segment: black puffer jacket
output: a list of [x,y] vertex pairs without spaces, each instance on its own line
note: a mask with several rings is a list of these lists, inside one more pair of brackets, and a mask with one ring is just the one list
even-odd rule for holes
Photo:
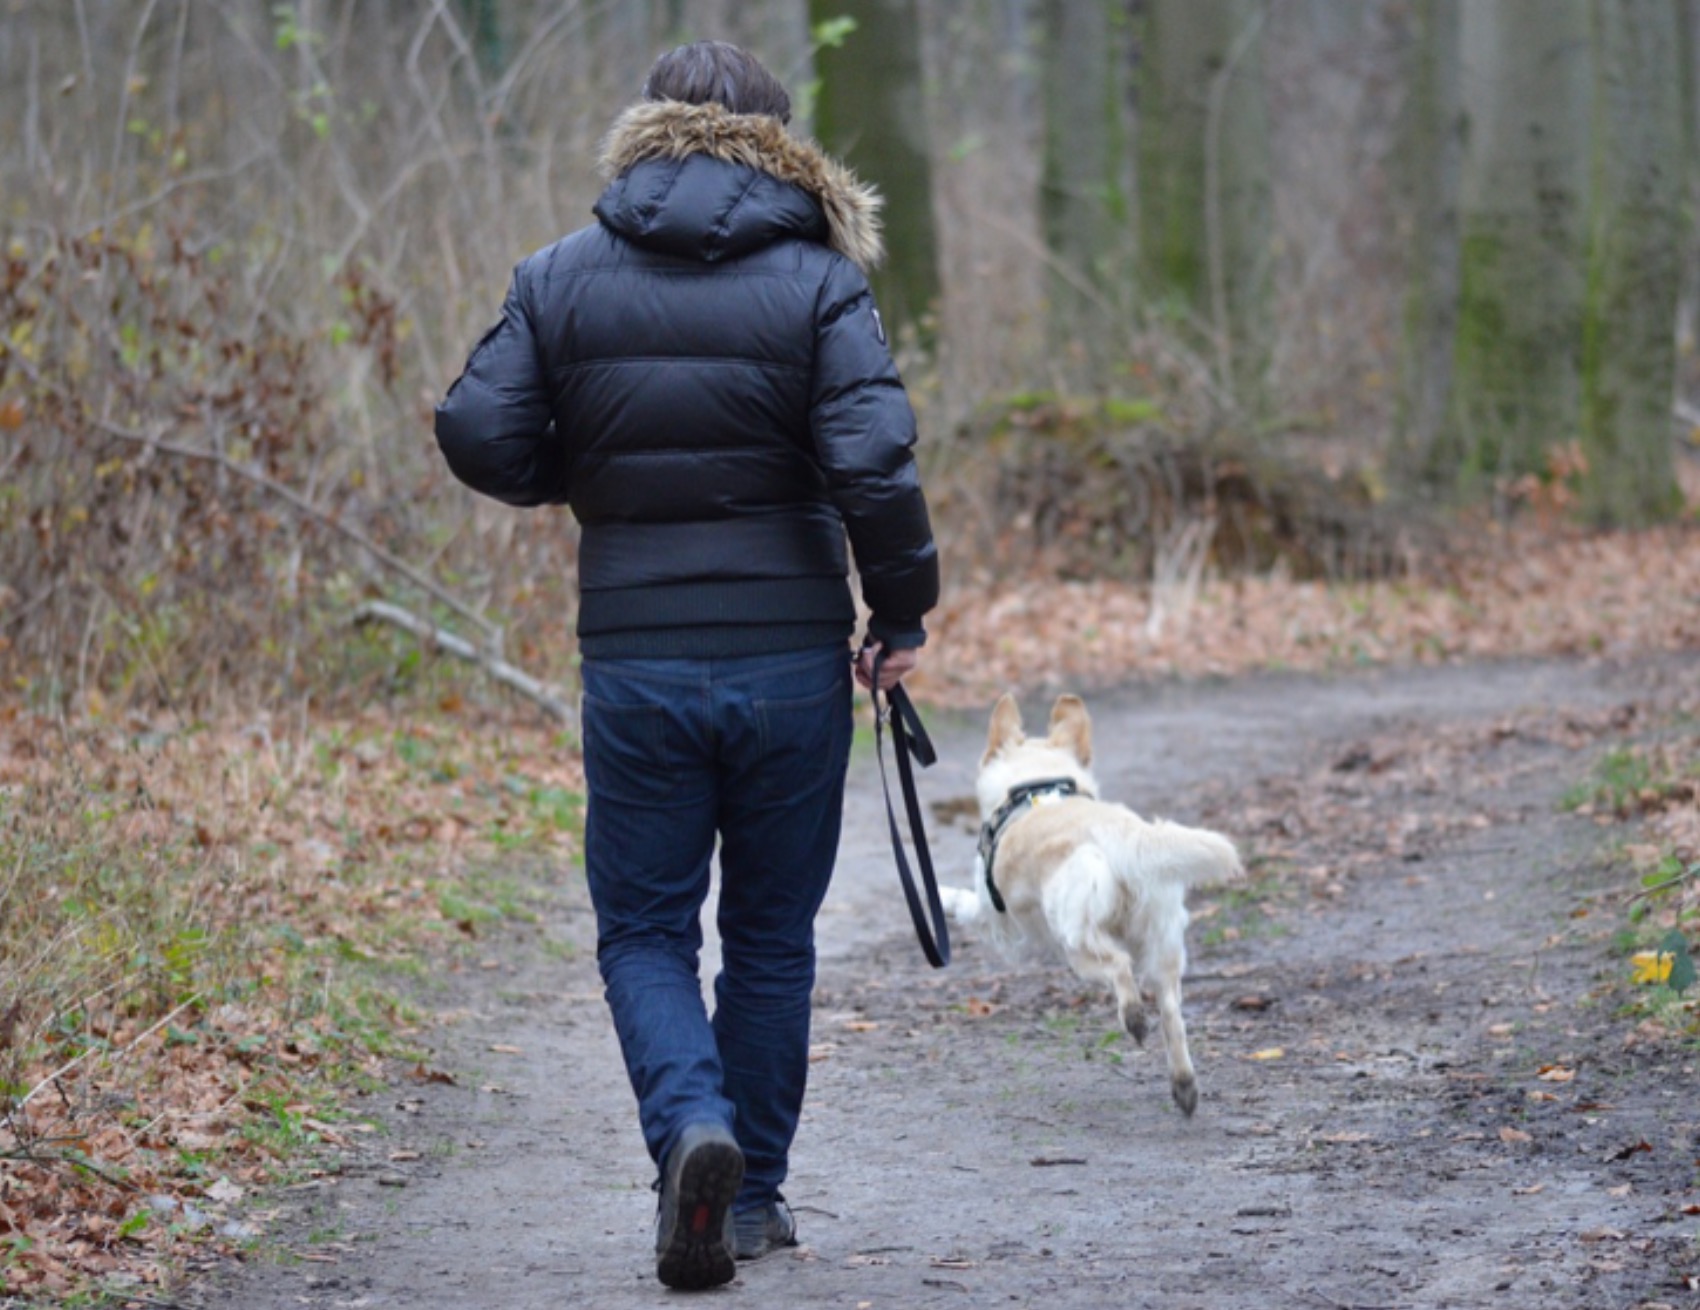
[[726,655],[788,649],[848,637],[854,624],[845,541],[847,528],[874,634],[893,647],[919,645],[938,590],[937,559],[912,455],[915,422],[862,271],[879,257],[877,200],[842,168],[769,117],[733,115],[716,106],[657,102],[632,107],[614,126],[603,162],[615,177],[594,209],[601,223],[570,235],[519,264],[499,322],[481,340],[436,415],[436,437],[454,473],[474,489],[517,506],[567,502],[581,524],[579,634],[584,655]]

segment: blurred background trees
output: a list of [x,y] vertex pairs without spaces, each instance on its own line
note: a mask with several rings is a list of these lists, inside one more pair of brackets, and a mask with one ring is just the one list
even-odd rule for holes
[[661,48],[706,35],[747,44],[793,88],[798,121],[884,191],[891,257],[875,285],[919,410],[944,533],[980,567],[1024,567],[1061,542],[1075,571],[1144,575],[1188,521],[1220,567],[1387,568],[1412,515],[1541,507],[1597,526],[1647,524],[1679,513],[1693,395],[1700,256],[1692,219],[1700,186],[1700,0],[283,0],[0,0],[0,226],[6,247],[0,395],[0,655],[58,672],[34,691],[140,687],[192,651],[213,687],[263,668],[276,686],[306,686],[328,622],[365,598],[389,597],[546,660],[570,644],[574,531],[565,514],[522,516],[479,503],[446,479],[430,437],[430,408],[497,307],[513,262],[591,217],[598,141]]
[[872,278],[882,310],[891,323],[927,332],[941,292],[933,200],[932,149],[922,56],[919,0],[811,0],[809,10],[815,31],[823,36],[816,49],[813,106],[814,130],[829,150],[879,189],[885,200],[886,261]]

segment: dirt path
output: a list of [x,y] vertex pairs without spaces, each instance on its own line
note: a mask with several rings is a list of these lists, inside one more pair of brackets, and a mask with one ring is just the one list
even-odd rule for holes
[[[750,1306],[1098,1308],[1643,1306],[1700,1304],[1700,1221],[1682,1212],[1700,1200],[1700,1052],[1627,1043],[1632,1026],[1590,997],[1608,966],[1605,911],[1573,917],[1608,880],[1598,861],[1601,831],[1556,804],[1609,744],[1700,678],[1700,661],[1645,666],[1520,665],[1132,690],[1092,698],[1101,784],[1142,811],[1217,826],[1265,858],[1249,892],[1197,904],[1187,1010],[1204,1101],[1190,1122],[1169,1105],[1161,1055],[1116,1038],[1111,1006],[1058,969],[1007,965],[970,936],[947,972],[928,971],[909,936],[877,806],[872,759],[855,761],[840,874],[823,917],[813,1087],[788,1186],[806,1246],[746,1269],[725,1296]],[[371,1102],[388,1135],[340,1172],[277,1197],[271,1232],[300,1257],[227,1270],[197,1292],[205,1306],[483,1308],[651,1306],[675,1300],[652,1279],[650,1176],[596,978],[581,880],[571,880],[548,924],[445,980],[440,1004],[469,1014],[443,1031],[433,1066],[455,1072],[456,1086],[408,1082]],[[922,781],[935,802],[968,796],[983,724],[933,723],[943,759]],[[965,885],[973,841],[965,822],[935,825],[945,880]]]

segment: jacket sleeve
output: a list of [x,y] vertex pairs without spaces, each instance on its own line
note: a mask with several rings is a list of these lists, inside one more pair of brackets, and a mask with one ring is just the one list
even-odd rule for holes
[[926,640],[922,617],[938,603],[939,565],[913,452],[916,435],[915,417],[891,356],[866,278],[849,260],[834,259],[817,303],[814,382],[811,403],[811,424],[815,451],[848,532],[870,617],[868,632],[892,649],[919,646]]
[[568,468],[564,444],[552,423],[550,398],[517,271],[498,320],[475,345],[461,374],[435,411],[435,436],[453,474],[472,489],[512,505],[529,506],[565,501]]

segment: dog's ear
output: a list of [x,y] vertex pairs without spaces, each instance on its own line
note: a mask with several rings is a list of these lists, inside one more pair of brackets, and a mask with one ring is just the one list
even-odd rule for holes
[[1051,744],[1072,754],[1082,766],[1090,766],[1092,756],[1090,719],[1085,706],[1080,698],[1072,695],[1063,695],[1056,701],[1051,714],[1048,739]]
[[982,764],[988,761],[1005,747],[1022,739],[1023,729],[1019,707],[1012,695],[1005,693],[995,705]]

